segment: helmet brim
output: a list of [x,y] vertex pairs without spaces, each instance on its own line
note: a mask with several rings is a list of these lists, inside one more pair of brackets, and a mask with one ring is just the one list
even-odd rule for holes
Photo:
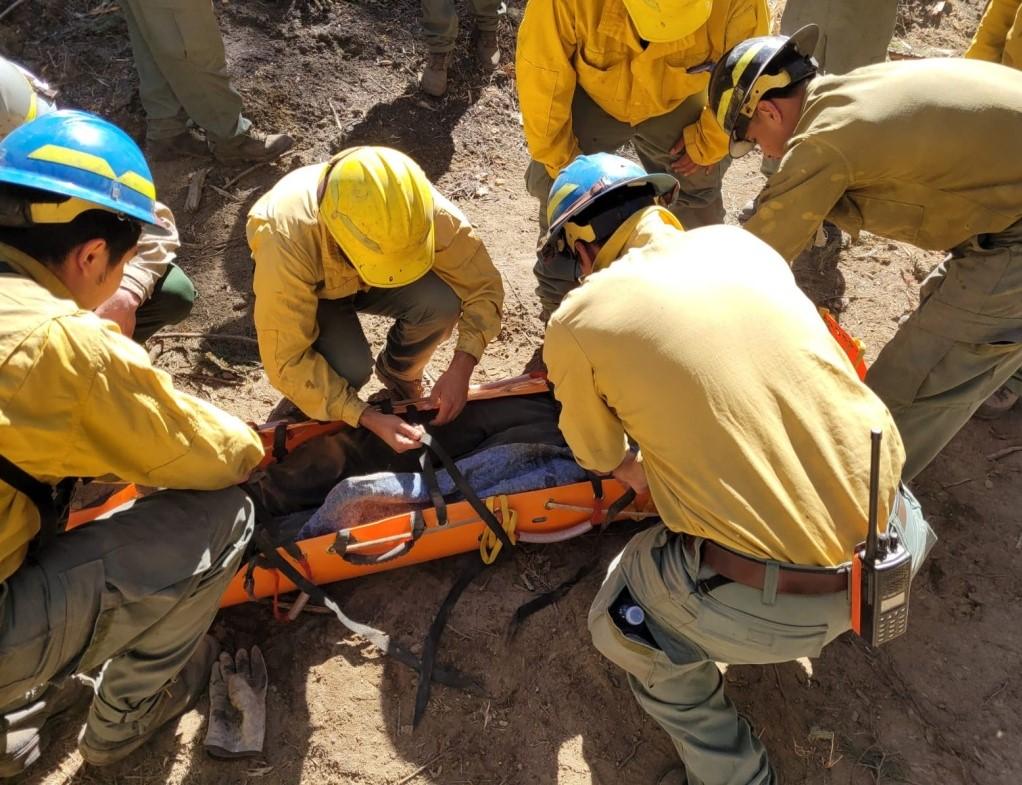
[[72,196],[93,204],[98,209],[130,217],[156,229],[160,227],[158,219],[154,212],[125,202],[117,202],[111,199],[101,199],[93,192],[67,180],[42,174],[21,171],[13,168],[0,166],[0,183],[27,187],[52,193],[58,196]]

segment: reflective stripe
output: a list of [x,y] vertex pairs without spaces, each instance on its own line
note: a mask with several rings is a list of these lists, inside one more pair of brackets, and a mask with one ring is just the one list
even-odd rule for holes
[[769,41],[764,40],[751,45],[738,61],[732,70],[732,86],[737,86],[742,76],[750,63],[754,58]]
[[155,201],[156,193],[154,184],[147,178],[135,172],[129,171],[117,176],[108,161],[97,155],[57,145],[47,144],[30,153],[28,158],[62,165],[86,171],[119,183]]
[[36,92],[35,94],[34,90],[30,92],[29,107],[25,117],[25,122],[30,121],[36,118],[38,111],[38,102]]
[[725,129],[725,117],[728,111],[730,105],[731,97],[735,89],[732,87],[723,92],[717,108],[717,115],[716,119],[721,127]]

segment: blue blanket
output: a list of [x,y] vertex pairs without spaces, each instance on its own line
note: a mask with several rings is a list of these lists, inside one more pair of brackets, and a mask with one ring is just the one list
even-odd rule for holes
[[[474,453],[455,463],[473,489],[482,498],[502,494],[511,494],[583,481],[586,475],[565,446],[517,443],[500,445]],[[423,475],[419,473],[394,473],[384,472],[345,479],[335,486],[322,505],[302,527],[298,539],[314,537],[429,505],[430,499]],[[441,493],[450,500],[456,497],[454,484],[446,471],[439,470],[437,480]]]

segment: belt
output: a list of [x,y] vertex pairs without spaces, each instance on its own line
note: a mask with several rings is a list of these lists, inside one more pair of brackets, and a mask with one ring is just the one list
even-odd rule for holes
[[[776,592],[781,594],[822,595],[848,591],[850,571],[848,564],[832,568],[812,567],[766,561],[744,555],[706,539],[701,542],[701,564],[705,565],[727,580],[760,590],[764,588],[768,569],[773,565],[778,566]],[[907,519],[907,512],[904,499],[899,492],[895,503],[894,514],[904,529]],[[691,552],[699,540],[691,535],[683,534],[683,545]]]

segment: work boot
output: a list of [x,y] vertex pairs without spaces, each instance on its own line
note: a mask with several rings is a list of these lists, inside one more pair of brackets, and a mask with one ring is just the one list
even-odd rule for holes
[[152,160],[170,160],[189,157],[198,158],[206,158],[211,154],[207,142],[191,131],[186,130],[175,136],[163,139],[150,139],[146,141],[146,153],[148,158]]
[[391,399],[396,401],[409,400],[417,400],[424,397],[424,391],[422,379],[408,380],[398,379],[385,369],[379,356],[375,364],[375,375],[389,393]]
[[422,91],[432,96],[439,97],[446,94],[448,78],[447,72],[450,62],[451,56],[449,52],[435,52],[430,54],[425,68],[420,79],[420,87]]
[[476,47],[476,58],[480,66],[485,70],[491,70],[495,68],[500,64],[501,56],[496,31],[491,31],[477,30]]
[[223,164],[264,163],[274,161],[293,147],[294,139],[286,134],[264,134],[250,127],[248,130],[232,138],[212,144],[214,157]]
[[[148,741],[159,729],[189,710],[195,705],[207,686],[211,669],[219,654],[220,644],[213,636],[206,634],[182,670],[164,687],[155,705],[145,719],[146,730],[118,741],[110,741],[100,738],[93,730],[91,721],[87,723],[79,738],[79,749],[85,761],[92,766],[106,766],[120,761]],[[124,723],[125,732],[138,723]]]
[[4,779],[18,775],[38,760],[52,725],[51,721],[60,714],[80,704],[84,705],[94,692],[89,685],[75,677],[70,677],[58,684],[47,685],[38,698],[28,705],[4,715],[0,723],[3,729],[0,753],[0,778]]
[[989,397],[977,410],[974,415],[977,419],[986,420],[993,420],[998,419],[1006,414],[1018,403],[1020,396],[1006,386],[1002,386]]

